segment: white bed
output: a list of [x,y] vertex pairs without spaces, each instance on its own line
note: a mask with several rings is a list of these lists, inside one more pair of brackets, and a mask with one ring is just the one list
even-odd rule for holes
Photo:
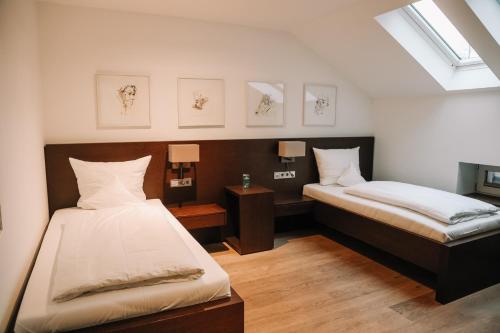
[[344,187],[336,185],[331,185],[323,186],[319,184],[309,184],[304,186],[303,190],[303,194],[322,202],[387,224],[436,241],[443,243],[500,228],[500,215],[495,215],[466,222],[449,225],[438,221],[413,211],[407,209],[394,206],[344,193]]
[[[15,332],[47,332],[69,330],[97,325],[107,322],[130,318],[162,311],[206,302],[230,296],[230,284],[228,275],[184,228],[168,210],[163,208],[168,220],[188,246],[204,269],[205,273],[201,278],[192,281],[175,283],[169,283],[104,292],[80,297],[66,302],[56,303],[50,301],[50,289],[52,274],[61,235],[61,224],[70,223],[75,214],[92,214],[93,211],[74,208],[58,210],[52,218],[45,236],[22,302],[15,327]],[[148,200],[146,204],[163,206],[160,200]]]

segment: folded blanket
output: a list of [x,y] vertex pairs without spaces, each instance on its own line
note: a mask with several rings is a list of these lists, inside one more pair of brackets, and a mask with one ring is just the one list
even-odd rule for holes
[[430,188],[414,185],[396,182],[382,181],[373,181],[349,187],[344,190],[345,193],[413,210],[442,222],[449,224],[454,224],[492,215],[499,211],[499,208],[487,203],[460,195]]
[[52,286],[52,300],[58,302],[66,301],[84,294],[169,282],[189,281],[200,277],[205,273],[190,250],[171,225],[163,211],[157,207],[143,203],[132,205],[96,210],[88,220],[64,224],[53,275]]

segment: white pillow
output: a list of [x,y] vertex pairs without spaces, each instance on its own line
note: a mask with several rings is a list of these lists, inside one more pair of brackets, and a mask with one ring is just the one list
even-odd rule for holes
[[337,183],[343,186],[351,186],[363,183],[367,182],[366,181],[361,175],[359,170],[359,166],[357,167],[355,166],[353,162],[351,162],[349,168],[345,170],[343,174],[338,178]]
[[117,176],[113,176],[112,180],[107,184],[102,187],[93,194],[83,200],[79,199],[79,207],[86,209],[100,209],[120,206],[140,203],[145,201],[138,198],[129,191],[126,188]]
[[121,162],[88,162],[79,160],[72,158],[68,158],[76,176],[80,195],[80,198],[77,205],[81,208],[81,202],[83,202],[103,187],[110,184],[115,175],[129,192],[140,200],[145,200],[146,196],[143,190],[144,175],[151,159],[151,155],[136,160]]
[[349,166],[352,162],[359,172],[359,147],[351,149],[323,149],[313,148],[318,168],[320,179],[320,185],[327,185],[336,184],[338,179]]

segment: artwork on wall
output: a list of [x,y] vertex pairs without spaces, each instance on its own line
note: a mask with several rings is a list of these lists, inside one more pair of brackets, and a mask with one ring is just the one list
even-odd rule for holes
[[224,127],[225,123],[225,110],[224,81],[221,79],[206,79],[178,78],[178,120],[180,128],[187,127]]
[[247,126],[284,126],[285,94],[285,87],[284,83],[278,82],[274,83],[254,81],[249,81],[247,84]]
[[150,113],[149,77],[142,75],[102,74],[96,74],[97,101],[97,128],[151,128]]
[[334,126],[336,117],[336,102],[337,86],[318,84],[304,84],[304,126]]

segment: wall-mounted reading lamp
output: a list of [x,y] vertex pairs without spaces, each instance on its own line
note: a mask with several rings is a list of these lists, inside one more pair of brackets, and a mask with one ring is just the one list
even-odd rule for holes
[[289,163],[295,162],[295,157],[301,157],[305,156],[306,148],[306,143],[302,141],[279,141],[279,145],[278,154],[281,158],[281,162],[286,164],[286,171],[282,172],[274,172],[274,179],[295,178],[295,171],[289,171]]
[[179,179],[172,179],[170,182],[171,187],[175,187],[192,186],[192,178],[184,178],[183,168],[187,168],[191,167],[191,162],[199,162],[199,144],[176,144],[174,145],[168,145],[168,159],[171,164],[172,162],[172,169],[179,169]]
[[286,163],[295,162],[295,157],[301,157],[305,156],[306,144],[304,141],[279,141],[279,149],[278,154],[281,158],[281,163]]

